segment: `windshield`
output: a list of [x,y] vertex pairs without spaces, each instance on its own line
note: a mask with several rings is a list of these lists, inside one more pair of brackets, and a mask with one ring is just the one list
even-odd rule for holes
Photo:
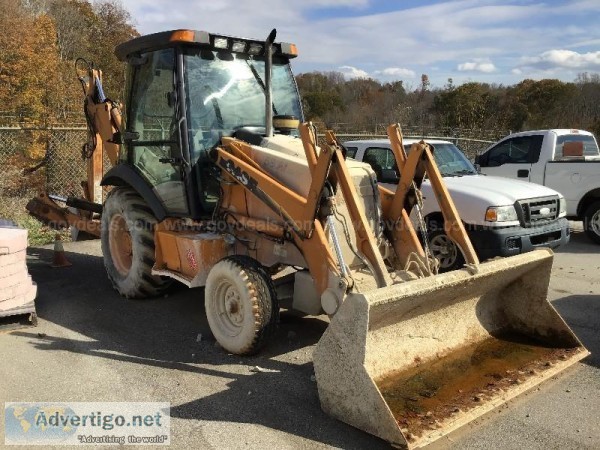
[[[265,94],[264,87],[265,65],[263,58],[225,52],[189,49],[184,56],[188,119],[188,124],[191,134],[191,151],[195,161],[202,151],[211,148],[219,142],[221,136],[231,135],[235,130],[243,126],[265,127]],[[292,115],[300,119],[301,115],[300,102],[295,82],[287,58],[274,57],[272,83],[273,115]]]
[[599,149],[597,144],[593,136],[588,135],[574,134],[570,134],[568,135],[562,135],[557,137],[555,152],[555,155],[562,155],[563,147],[564,142],[583,142],[584,147],[583,156],[599,156]]
[[[453,143],[437,143],[431,144],[434,148],[434,156],[442,176],[459,176],[463,175],[476,174],[477,172],[473,165],[459,149]],[[410,150],[410,145],[404,145],[407,152]]]

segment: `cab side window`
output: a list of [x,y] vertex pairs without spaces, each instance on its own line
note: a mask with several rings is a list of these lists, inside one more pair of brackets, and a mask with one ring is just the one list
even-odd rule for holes
[[542,135],[533,135],[531,136],[522,136],[509,139],[500,143],[489,150],[478,158],[478,163],[483,167],[497,167],[506,164],[512,164],[523,163],[530,164],[538,162],[540,154],[543,137]]
[[180,168],[173,160],[182,154],[179,142],[178,118],[174,94],[175,90],[175,53],[173,49],[165,49],[144,55],[144,62],[134,68],[132,100],[128,110],[128,127],[130,131],[137,133],[137,138],[127,143],[127,152],[137,170],[146,180],[170,214],[177,215],[188,214],[189,212],[185,188]]

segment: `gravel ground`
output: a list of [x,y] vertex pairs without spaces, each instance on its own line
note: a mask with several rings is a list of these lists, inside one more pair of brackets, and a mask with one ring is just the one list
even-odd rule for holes
[[[331,418],[320,410],[310,355],[328,323],[322,317],[301,318],[285,312],[273,343],[257,357],[245,358],[228,355],[214,344],[203,311],[203,291],[178,287],[164,298],[142,301],[125,301],[113,291],[105,275],[98,241],[65,243],[67,256],[74,266],[61,269],[49,268],[53,253],[49,247],[29,249],[29,270],[39,287],[38,302],[39,327],[0,333],[0,346],[3,362],[0,366],[0,399],[7,401],[163,401],[171,403],[171,443],[174,448],[390,448],[386,443]],[[593,354],[562,375],[430,446],[434,448],[465,448],[542,449],[600,448],[600,247],[591,244],[577,228],[570,244],[556,253],[549,299]],[[255,365],[267,369],[267,373],[250,371]],[[0,443],[5,429],[0,426]]]

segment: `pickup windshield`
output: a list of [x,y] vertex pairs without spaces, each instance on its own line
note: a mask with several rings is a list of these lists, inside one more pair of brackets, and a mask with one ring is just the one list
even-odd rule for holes
[[557,137],[556,145],[555,150],[555,157],[560,157],[563,153],[563,144],[566,142],[583,142],[584,149],[583,156],[599,156],[600,152],[597,144],[593,136],[588,135],[576,134],[570,134],[568,135],[562,135]]
[[[434,147],[434,156],[437,164],[442,175],[448,177],[477,174],[477,172],[474,166],[458,148],[453,143],[438,143],[434,144],[430,144]],[[410,145],[404,145],[407,152],[410,150]]]

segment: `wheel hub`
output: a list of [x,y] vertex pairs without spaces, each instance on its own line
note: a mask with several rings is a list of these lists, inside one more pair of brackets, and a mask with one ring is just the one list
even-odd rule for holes
[[110,219],[109,230],[109,246],[112,260],[115,267],[120,274],[126,277],[132,267],[133,253],[132,239],[125,219],[121,214],[116,214]]
[[432,252],[434,256],[439,261],[442,268],[446,268],[451,266],[455,263],[458,253],[456,245],[448,236],[444,235],[438,235],[431,240],[430,245]]
[[240,327],[243,321],[242,306],[240,297],[237,291],[234,287],[230,287],[227,291],[225,298],[225,311],[229,320],[234,324]]
[[236,286],[229,280],[224,277],[218,284],[211,299],[215,308],[218,313],[218,320],[223,331],[227,333],[230,337],[237,336],[243,328],[244,320],[244,310],[242,298]]

